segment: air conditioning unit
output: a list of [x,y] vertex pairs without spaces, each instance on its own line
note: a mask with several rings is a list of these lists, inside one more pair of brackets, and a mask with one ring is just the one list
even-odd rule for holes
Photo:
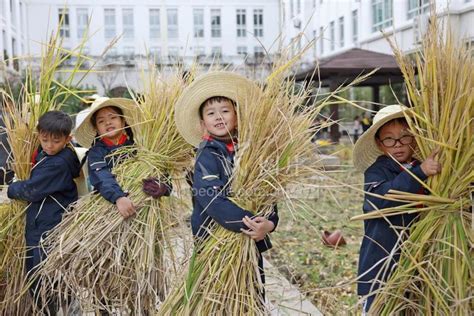
[[293,23],[294,27],[300,29],[301,27],[301,20],[299,18],[295,18],[294,20],[293,18]]
[[429,14],[421,14],[419,15],[414,17],[413,20],[413,36],[414,44],[420,44],[422,40],[428,29],[430,23],[430,19],[428,15]]

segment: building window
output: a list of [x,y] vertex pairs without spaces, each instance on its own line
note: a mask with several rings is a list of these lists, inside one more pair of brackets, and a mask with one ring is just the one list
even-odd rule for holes
[[323,28],[321,25],[319,34],[320,48],[320,54],[323,55],[324,53],[324,26]]
[[331,20],[329,28],[330,34],[330,49],[332,52],[335,48],[335,22]]
[[194,49],[194,54],[196,57],[200,57],[205,56],[205,47],[201,46],[195,46]]
[[429,10],[430,0],[408,0],[408,9],[407,16],[409,20],[415,16],[416,16],[426,12]]
[[127,58],[125,59],[132,60],[134,58],[135,50],[136,49],[132,46],[125,46],[123,49],[123,55]]
[[317,43],[316,45],[317,31],[315,30],[313,30],[313,41],[314,39],[313,54],[315,56],[317,56]]
[[297,14],[300,14],[301,12],[301,0],[297,0]]
[[68,9],[60,8],[58,11],[58,15],[59,21],[61,24],[59,32],[61,37],[68,38],[70,37],[70,28],[69,13]]
[[88,9],[86,8],[78,8],[76,12],[77,20],[77,36],[79,40],[88,34],[85,34],[88,26]]
[[344,25],[344,16],[340,17],[338,23],[339,21],[339,47],[344,47],[345,42]]
[[219,9],[211,9],[211,37],[216,38],[220,38],[221,36],[221,10]]
[[115,9],[111,8],[108,8],[104,9],[104,31],[105,39],[109,40],[115,37],[116,35],[116,20]]
[[171,38],[178,38],[178,10],[176,9],[167,9],[168,37]]
[[168,56],[171,58],[177,58],[179,55],[179,48],[174,46],[170,46],[168,49]]
[[194,37],[197,38],[203,38],[204,36],[204,10],[202,9],[194,9],[193,11],[194,31]]
[[134,38],[134,22],[133,9],[131,8],[123,8],[122,11],[123,32],[123,38],[127,40],[130,40]]
[[245,46],[237,46],[237,55],[247,56],[247,47]]
[[393,22],[393,15],[392,11],[393,5],[393,0],[372,0],[372,31],[375,32],[384,28],[391,26]]
[[352,40],[354,43],[358,42],[358,10],[353,10],[352,13]]
[[294,17],[294,5],[293,0],[290,0],[290,17]]
[[150,35],[150,39],[153,40],[159,39],[161,36],[160,15],[160,10],[158,9],[149,9],[149,22],[150,26],[149,27]]
[[156,46],[152,47],[151,46],[149,53],[150,57],[152,57],[155,62],[159,61],[161,58],[161,48]]
[[215,46],[217,47],[213,47],[212,46],[211,53],[214,58],[218,58],[221,57],[222,53],[222,51],[221,47]]
[[246,10],[244,9],[237,9],[236,13],[237,33],[237,37],[244,38],[242,37],[246,37]]
[[262,46],[255,46],[254,49],[254,56],[256,59],[260,59],[264,57],[265,55],[264,50]]
[[254,35],[257,37],[263,37],[263,9],[256,9],[252,12],[254,12]]

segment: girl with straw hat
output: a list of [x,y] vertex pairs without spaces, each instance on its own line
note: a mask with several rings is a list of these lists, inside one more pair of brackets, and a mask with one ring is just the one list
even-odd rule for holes
[[[405,116],[411,114],[409,109],[399,105],[390,105],[380,110],[374,117],[373,124],[360,138],[354,146],[354,165],[359,171],[364,172],[364,187],[365,195],[363,207],[364,213],[372,212],[381,209],[395,207],[404,203],[389,200],[382,197],[390,190],[395,190],[413,193],[424,193],[424,188],[422,184],[428,177],[438,174],[441,170],[441,166],[435,159],[437,152],[433,152],[426,160],[421,163],[414,158],[416,144],[413,136],[410,134]],[[375,292],[387,279],[399,258],[399,245],[409,226],[416,220],[417,214],[413,213],[364,220],[364,237],[360,248],[358,274],[358,295],[365,296],[364,305],[364,313],[368,312],[375,297]]]
[[[123,217],[127,218],[135,214],[136,211],[134,203],[127,197],[127,193],[120,187],[111,171],[115,164],[125,157],[118,157],[111,154],[121,147],[133,145],[133,130],[138,122],[134,122],[132,112],[136,103],[132,100],[124,98],[112,98],[102,97],[96,99],[93,103],[88,114],[77,128],[75,137],[80,144],[85,147],[90,147],[88,154],[88,165],[90,184],[108,201],[117,205],[118,210]],[[146,183],[150,182],[154,190],[148,190],[146,185],[144,191],[156,198],[170,193],[167,185],[159,182],[155,179],[145,179]],[[160,192],[154,195],[154,191]],[[157,184],[158,188],[152,185]]]

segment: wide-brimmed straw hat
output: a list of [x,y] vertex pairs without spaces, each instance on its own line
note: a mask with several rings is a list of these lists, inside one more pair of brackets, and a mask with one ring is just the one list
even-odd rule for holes
[[217,71],[208,73],[197,78],[182,93],[175,105],[175,122],[180,133],[187,142],[196,147],[198,147],[202,139],[204,131],[201,129],[199,110],[200,106],[208,99],[212,97],[220,96],[228,98],[234,101],[238,106],[244,103],[261,91],[256,84],[244,77],[233,72],[221,71]]
[[89,113],[84,118],[79,126],[77,126],[74,135],[75,138],[80,145],[87,148],[91,146],[97,134],[97,132],[91,120],[92,116],[98,111],[106,107],[113,106],[121,109],[123,113],[123,116],[128,125],[132,127],[132,131],[135,127],[134,117],[132,113],[136,104],[133,100],[124,98],[116,98],[100,97],[95,100],[91,105]]
[[373,118],[373,125],[365,132],[362,135],[355,144],[353,154],[353,161],[354,165],[359,171],[364,172],[368,167],[374,163],[379,156],[383,155],[383,152],[378,148],[375,137],[376,133],[383,125],[391,120],[404,117],[410,114],[407,107],[399,105],[390,105],[379,110]]

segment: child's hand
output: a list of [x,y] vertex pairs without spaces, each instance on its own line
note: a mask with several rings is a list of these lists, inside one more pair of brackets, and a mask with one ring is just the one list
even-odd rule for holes
[[119,212],[124,219],[126,219],[132,216],[136,213],[135,207],[132,202],[129,198],[124,196],[116,200],[116,204],[119,211]]
[[252,219],[247,216],[243,217],[243,223],[250,229],[246,230],[241,228],[242,233],[247,235],[254,240],[257,241],[263,240],[267,234],[271,232],[275,227],[273,222],[264,217],[256,217]]
[[169,190],[168,186],[164,183],[159,181],[159,179],[154,177],[150,177],[142,180],[142,189],[144,193],[151,196],[156,199],[166,195],[169,194]]
[[424,174],[429,177],[437,174],[441,172],[441,165],[439,162],[435,160],[436,156],[439,152],[439,148],[438,148],[431,153],[421,165],[421,168]]

